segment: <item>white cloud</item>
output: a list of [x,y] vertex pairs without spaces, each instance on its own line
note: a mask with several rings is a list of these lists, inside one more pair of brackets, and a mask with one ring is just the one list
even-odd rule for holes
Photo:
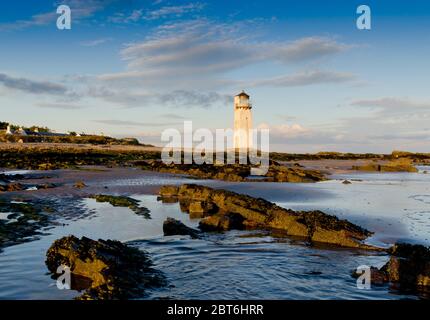
[[266,123],[262,123],[257,126],[258,129],[269,129],[271,135],[280,137],[285,138],[289,138],[301,136],[306,135],[311,133],[311,130],[303,127],[303,126],[299,124],[295,124],[289,125],[288,124],[274,125],[270,126],[270,125]]
[[[184,90],[204,90],[227,87],[231,90],[233,86],[242,85],[229,77],[230,73],[241,68],[261,63],[271,63],[279,65],[287,64],[293,66],[329,57],[345,50],[350,46],[338,42],[328,37],[311,37],[299,39],[295,41],[261,42],[254,38],[261,21],[243,21],[228,24],[218,23],[204,19],[198,19],[184,22],[167,23],[160,26],[149,36],[142,41],[129,44],[121,51],[121,57],[127,64],[126,71],[101,75],[97,78],[102,81],[114,82],[118,85],[159,88],[162,86],[169,89]],[[315,83],[339,83],[353,80],[353,75],[346,73],[323,71],[300,72],[293,76],[279,76],[272,79],[257,81],[256,85],[277,86],[297,86]],[[249,33],[249,28],[253,28],[255,32]],[[254,79],[259,76],[255,74]]]
[[248,83],[248,85],[256,87],[263,86],[289,87],[304,86],[318,84],[327,84],[351,82],[351,81],[356,80],[356,76],[350,73],[343,73],[339,72],[327,71],[314,70],[312,71],[307,71],[285,76],[282,76],[269,79],[263,79]]
[[384,98],[371,99],[367,99],[355,100],[350,103],[352,106],[363,107],[369,107],[367,108],[382,110],[388,112],[403,112],[426,111],[424,110],[430,111],[430,101],[420,101],[414,100],[410,98],[392,97],[382,97]]

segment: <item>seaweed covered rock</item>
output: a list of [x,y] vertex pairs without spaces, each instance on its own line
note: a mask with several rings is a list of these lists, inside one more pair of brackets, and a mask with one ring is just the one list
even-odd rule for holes
[[418,170],[413,164],[413,160],[406,158],[401,158],[395,160],[389,161],[381,164],[377,163],[370,163],[359,166],[353,166],[351,170],[365,171],[388,172],[418,172]]
[[3,184],[5,185],[0,185],[0,192],[8,192],[21,191],[25,189],[25,186],[20,183],[16,182],[10,182],[12,183]]
[[31,202],[18,202],[0,198],[0,215],[3,216],[0,220],[0,249],[7,246],[23,243],[36,239],[41,233],[40,229],[47,226],[49,224],[50,218],[46,212],[48,208],[46,207],[44,203],[35,201]]
[[321,172],[317,170],[303,169],[297,166],[292,167],[288,167],[274,164],[269,166],[268,173],[264,176],[266,177],[265,181],[274,182],[289,182],[293,183],[310,182],[315,182],[322,181],[326,180],[325,176]]
[[313,243],[322,243],[348,247],[368,249],[378,249],[362,243],[372,233],[346,220],[340,220],[334,216],[328,215],[320,211],[295,211],[283,208],[263,199],[239,194],[229,191],[191,184],[186,184],[179,186],[163,186],[160,191],[160,200],[165,199],[179,201],[182,210],[188,212],[193,207],[207,208],[203,215],[199,228],[204,231],[221,231],[235,229],[262,229],[280,231],[287,236],[292,236],[304,238]]
[[236,164],[216,165],[204,164],[206,165],[188,164],[166,164],[161,161],[153,160],[148,161],[136,162],[135,164],[146,170],[168,173],[179,174],[186,174],[199,179],[211,179],[235,182],[253,181],[256,182],[314,182],[326,180],[325,176],[320,172],[316,170],[309,170],[298,167],[288,167],[272,161],[266,174],[260,179],[252,179],[251,174],[251,165]]
[[82,181],[77,181],[76,183],[75,181],[74,187],[77,189],[82,189],[88,186]]
[[106,240],[94,240],[84,237],[80,239],[74,236],[68,236],[55,241],[48,250],[46,254],[46,266],[55,278],[58,267],[63,265],[70,268],[71,276],[71,289],[86,290],[78,299],[125,299],[141,297],[145,294],[146,289],[165,285],[165,280],[162,274],[153,268],[147,253],[128,246],[118,241]]
[[372,267],[371,270],[371,275],[372,283],[390,283],[402,291],[416,291],[414,292],[425,291],[430,293],[430,248],[420,245],[415,245],[403,243],[397,243],[387,251],[391,255],[389,260],[383,267],[379,269]]
[[0,174],[0,192],[13,192],[27,190],[32,190],[47,189],[56,187],[56,185],[52,183],[47,183],[47,182],[39,184],[24,184],[17,181],[23,180],[30,179],[41,179],[47,177],[40,177],[36,175],[32,174],[25,175],[17,174],[9,174],[11,175]]
[[181,235],[188,235],[192,238],[195,239],[199,238],[199,231],[191,228],[183,224],[181,221],[169,217],[164,221],[163,226],[163,230],[164,236]]
[[147,208],[140,205],[140,201],[129,197],[124,196],[120,196],[106,195],[100,194],[98,195],[91,195],[90,198],[94,199],[98,202],[105,202],[110,204],[115,207],[126,207],[128,208],[137,214],[142,216],[150,220],[150,210]]

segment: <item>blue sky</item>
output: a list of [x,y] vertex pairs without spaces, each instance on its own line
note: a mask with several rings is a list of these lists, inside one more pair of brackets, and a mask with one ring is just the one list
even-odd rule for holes
[[[134,136],[145,142],[160,144],[160,132],[166,128],[181,128],[183,120],[192,120],[195,128],[226,128],[232,126],[233,118],[232,96],[245,89],[253,100],[254,125],[271,129],[271,149],[290,152],[314,152],[323,150],[359,152],[389,152],[395,149],[430,152],[430,96],[429,92],[430,48],[430,1],[245,1],[91,0],[49,1],[41,0],[21,1],[0,2],[0,120],[27,125],[43,125],[57,130],[107,134],[120,137]],[[56,27],[56,7],[61,4],[69,5],[72,11],[72,29],[60,31]],[[372,30],[356,29],[356,8],[361,4],[367,4],[372,10]]]

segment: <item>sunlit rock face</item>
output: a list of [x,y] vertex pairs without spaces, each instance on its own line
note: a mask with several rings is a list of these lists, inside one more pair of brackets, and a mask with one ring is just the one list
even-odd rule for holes
[[180,204],[183,211],[191,214],[198,213],[201,218],[199,228],[203,231],[220,231],[249,229],[272,230],[283,234],[287,236],[303,238],[311,243],[321,243],[344,247],[379,250],[362,242],[372,233],[346,220],[340,220],[334,216],[329,215],[319,211],[295,211],[280,207],[275,204],[260,198],[256,198],[221,189],[214,189],[205,186],[190,184],[186,184],[179,186],[163,186],[160,190],[160,199],[176,199]]
[[160,287],[166,284],[163,274],[152,267],[152,263],[147,253],[136,248],[130,247],[118,241],[108,240],[94,240],[84,237],[80,239],[74,236],[68,236],[55,241],[46,253],[46,265],[54,277],[58,276],[57,269],[61,265],[70,268],[71,276],[71,289],[80,291],[84,290],[83,294],[76,299],[84,300],[129,299],[143,297],[146,289],[153,287]]

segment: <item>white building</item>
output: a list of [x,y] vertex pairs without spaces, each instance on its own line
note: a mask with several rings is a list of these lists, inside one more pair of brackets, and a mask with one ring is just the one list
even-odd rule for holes
[[8,125],[6,130],[6,134],[9,135],[10,135],[14,134],[13,129],[12,131],[11,125]]
[[234,97],[234,149],[248,149],[252,148],[252,111],[251,113],[252,106],[249,100],[250,96],[243,91]]

